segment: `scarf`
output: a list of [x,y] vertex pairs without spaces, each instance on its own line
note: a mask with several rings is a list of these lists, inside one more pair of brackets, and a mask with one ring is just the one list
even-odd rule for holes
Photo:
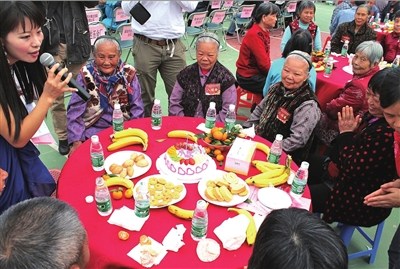
[[[308,28],[307,28],[311,35],[313,40],[315,39],[315,37],[317,29],[318,26],[312,21],[308,24]],[[298,30],[300,28],[299,21],[300,20],[296,19],[289,24],[291,31],[292,34]]]

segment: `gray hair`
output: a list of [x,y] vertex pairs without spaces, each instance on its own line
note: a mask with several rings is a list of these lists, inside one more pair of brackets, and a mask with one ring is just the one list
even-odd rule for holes
[[360,44],[356,47],[355,53],[360,52],[366,55],[371,64],[379,64],[380,61],[383,55],[383,49],[380,43],[375,41],[365,41]]
[[290,58],[300,59],[301,61],[306,62],[307,66],[307,70],[309,73],[309,71],[312,67],[311,57],[308,53],[298,50],[293,50],[295,51],[290,52],[288,56],[286,58],[285,62]]
[[206,32],[204,33],[199,35],[197,39],[195,45],[197,50],[197,48],[199,43],[213,43],[217,45],[217,52],[219,52],[219,50],[220,42],[217,34],[210,32]]
[[113,37],[111,36],[103,35],[105,36],[101,36],[96,39],[93,45],[93,54],[96,54],[97,51],[99,46],[106,43],[113,44],[119,53],[120,56],[122,53],[122,49],[119,42]]
[[356,12],[361,8],[366,8],[367,9],[367,13],[370,14],[371,8],[368,4],[361,4],[360,6],[359,4],[356,10]]
[[75,210],[66,203],[54,198],[46,197],[38,197],[21,202],[7,209],[0,217],[0,268],[17,268],[66,269],[75,264],[81,264],[83,257],[83,248],[87,238],[86,232]]

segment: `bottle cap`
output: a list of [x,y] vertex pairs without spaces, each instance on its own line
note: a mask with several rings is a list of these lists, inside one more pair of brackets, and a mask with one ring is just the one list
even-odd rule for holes
[[154,103],[155,105],[159,105],[160,104],[160,100],[158,99],[154,99]]
[[202,209],[203,210],[207,208],[207,203],[203,200],[198,200],[197,203],[197,207],[198,209]]
[[119,103],[115,103],[114,106],[114,110],[120,109],[121,107]]
[[209,104],[209,108],[211,108],[215,109],[216,105],[216,103],[214,102],[210,102]]
[[349,42],[349,40],[345,40],[345,44],[348,44]]
[[304,160],[301,164],[301,167],[300,168],[308,169],[309,167],[309,163],[305,161]]
[[92,137],[91,135],[91,142],[95,143],[99,142],[99,137],[97,135],[93,135]]
[[102,177],[97,177],[96,180],[96,185],[99,186],[104,184],[104,181]]
[[229,111],[234,111],[235,109],[235,105],[234,104],[230,104],[229,107]]
[[279,134],[277,134],[275,140],[282,141],[283,139],[283,135]]

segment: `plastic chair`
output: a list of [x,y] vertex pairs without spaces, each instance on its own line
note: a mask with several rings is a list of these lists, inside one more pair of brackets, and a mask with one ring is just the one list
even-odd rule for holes
[[[192,21],[190,25],[186,25],[185,34],[185,38],[187,41],[188,46],[187,49],[192,59],[196,59],[194,52],[194,48],[193,46],[196,39],[196,37],[205,32],[205,30],[204,25],[206,21],[207,11],[203,11],[205,12],[195,12],[190,14],[188,18],[188,21]],[[192,36],[193,38],[190,44],[189,44],[188,40],[188,36]]]
[[93,22],[88,24],[89,28],[91,45],[93,45],[95,40],[100,36],[106,35],[107,31],[107,30],[104,24],[100,22]]
[[[235,30],[237,38],[239,44],[241,44],[240,36],[239,32],[241,31],[244,32],[243,28],[244,29],[246,29],[247,25],[251,22],[252,18],[251,16],[253,11],[255,7],[255,4],[251,5],[242,5],[238,7],[237,13],[233,15],[233,20],[235,24]],[[237,16],[238,13],[240,13],[240,16]]]
[[225,45],[225,47],[224,48],[221,44],[221,49],[219,50],[226,50],[226,45],[225,30],[223,26],[226,16],[227,9],[216,9],[218,10],[213,10],[210,14],[208,19],[206,23],[205,24],[205,29],[208,31],[213,32],[217,34],[218,31],[221,31],[222,35],[222,39]]
[[377,253],[379,246],[380,241],[384,226],[384,221],[383,221],[377,225],[375,234],[373,239],[364,231],[362,227],[358,226],[354,226],[345,224],[341,224],[341,230],[340,235],[346,247],[348,247],[350,243],[353,234],[356,229],[368,242],[371,246],[366,250],[360,251],[353,253],[348,254],[349,259],[353,259],[365,256],[369,256],[369,264],[374,263]]
[[134,35],[133,30],[131,26],[131,23],[121,23],[116,29],[116,36],[115,34],[116,39],[120,42],[121,49],[124,49],[129,48],[129,50],[125,60],[126,63],[131,53],[133,45],[133,37]]
[[103,15],[101,10],[97,8],[91,8],[89,9],[85,9],[86,17],[87,17],[88,23],[99,22],[100,22],[101,19]]
[[121,7],[117,7],[112,10],[110,13],[110,9],[114,6],[107,6],[106,4],[106,18],[103,19],[102,22],[106,27],[109,32],[117,31],[116,30],[117,28],[120,24],[129,22],[130,18],[130,16],[126,15]]
[[260,94],[256,94],[248,91],[239,86],[237,86],[237,99],[236,108],[237,119],[245,121],[248,117],[247,116],[239,115],[238,113],[238,109],[241,108],[246,108],[250,109],[255,105],[253,104],[258,104],[262,101],[263,97],[261,93]]

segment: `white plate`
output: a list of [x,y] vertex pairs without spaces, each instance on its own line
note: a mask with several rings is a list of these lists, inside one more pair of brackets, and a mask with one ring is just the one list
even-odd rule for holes
[[258,200],[265,206],[272,210],[277,209],[288,208],[292,205],[292,200],[288,193],[280,189],[272,187],[267,187],[258,190]]
[[164,157],[166,153],[163,153],[156,161],[156,167],[158,171],[162,174],[179,179],[181,182],[186,183],[197,183],[201,180],[209,175],[213,175],[216,170],[217,170],[217,166],[215,162],[210,156],[206,155],[209,161],[209,165],[206,171],[199,174],[182,176],[171,171],[166,167],[164,161]]
[[198,191],[201,197],[208,202],[219,206],[228,207],[234,206],[239,204],[242,203],[247,200],[250,194],[250,190],[249,187],[245,181],[240,178],[238,180],[242,180],[245,185],[246,189],[249,193],[245,196],[233,195],[233,199],[229,202],[222,202],[218,201],[210,200],[205,196],[205,191],[207,187],[207,184],[206,186],[208,180],[214,180],[220,178],[222,178],[224,174],[228,173],[228,172],[220,170],[216,170],[216,173],[214,173],[210,176],[203,178],[198,184]]
[[130,159],[131,154],[135,152],[139,154],[143,154],[145,158],[148,162],[150,164],[145,167],[139,167],[135,165],[133,166],[134,168],[133,176],[129,178],[135,178],[140,176],[144,174],[151,168],[152,162],[151,158],[149,156],[142,152],[134,151],[120,151],[110,155],[105,159],[104,164],[105,169],[107,173],[112,174],[109,168],[113,163],[120,165],[122,165],[126,160]]
[[171,202],[166,205],[162,206],[150,206],[150,208],[162,208],[176,203],[180,201],[186,196],[187,192],[187,191],[183,183],[176,179],[175,178],[159,174],[154,174],[141,179],[135,185],[133,192],[136,193],[136,189],[139,185],[142,182],[147,185],[150,178],[154,177],[159,178],[163,178],[167,181],[172,183],[175,185],[182,185],[183,187],[183,189],[178,199],[172,199]]
[[353,75],[352,66],[350,65],[346,65],[348,66],[344,66],[342,69],[342,70],[351,75]]

